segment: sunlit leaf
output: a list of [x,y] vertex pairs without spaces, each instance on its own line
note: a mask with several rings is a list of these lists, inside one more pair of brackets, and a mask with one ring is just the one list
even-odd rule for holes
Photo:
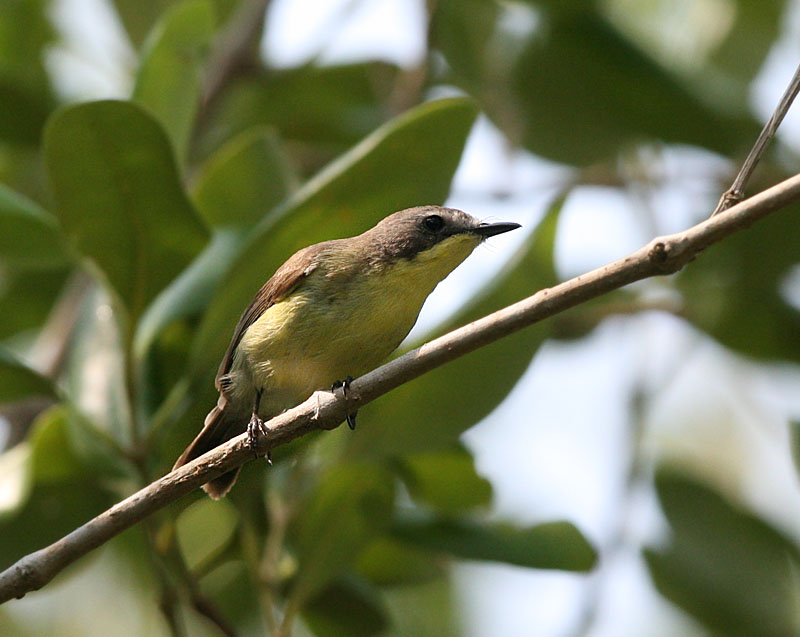
[[181,271],[201,249],[206,239],[206,234],[182,189],[168,140],[156,122],[137,106],[127,102],[101,101],[72,106],[61,110],[51,120],[45,133],[45,156],[62,224],[80,252],[94,261],[135,320],[154,296]]
[[189,137],[194,121],[195,112],[200,99],[200,91],[204,58],[212,38],[214,26],[214,14],[211,0],[186,0],[164,12],[148,39],[137,76],[132,98],[136,102],[146,107],[159,121],[168,133],[179,158],[185,157]]
[[276,135],[271,129],[260,127],[246,132],[230,141],[206,161],[195,181],[193,195],[198,211],[210,226],[250,228],[263,218],[269,211],[289,195],[296,186],[296,179]]

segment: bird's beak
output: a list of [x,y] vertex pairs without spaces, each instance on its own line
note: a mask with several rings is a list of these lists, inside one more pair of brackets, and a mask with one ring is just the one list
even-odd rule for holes
[[482,223],[478,226],[472,229],[471,232],[480,236],[486,238],[507,232],[521,227],[521,224],[510,222],[489,223]]

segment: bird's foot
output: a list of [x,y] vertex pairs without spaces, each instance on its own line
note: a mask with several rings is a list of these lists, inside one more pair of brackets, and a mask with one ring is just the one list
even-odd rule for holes
[[[349,387],[353,380],[353,377],[348,375],[344,380],[338,380],[334,382],[331,388],[331,392],[341,388],[344,397],[346,398]],[[356,424],[357,410],[346,414],[346,421],[350,430],[355,430]]]
[[[258,457],[258,440],[259,436],[266,436],[268,431],[264,421],[255,413],[253,413],[250,420],[247,425],[248,443],[251,448],[254,452],[256,457]],[[272,464],[271,451],[267,449],[266,458],[270,465]]]

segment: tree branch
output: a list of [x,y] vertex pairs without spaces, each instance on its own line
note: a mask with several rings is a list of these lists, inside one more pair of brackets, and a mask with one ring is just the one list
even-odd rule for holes
[[[657,238],[628,256],[536,294],[434,340],[353,381],[346,394],[319,391],[298,406],[268,421],[269,434],[259,439],[257,454],[264,455],[269,450],[315,430],[335,428],[344,421],[346,414],[400,385],[434,368],[548,317],[625,285],[650,277],[677,272],[707,247],[800,198],[800,174],[789,179],[685,231]],[[145,487],[49,546],[26,556],[0,574],[0,603],[43,587],[68,565],[151,514],[210,480],[254,458],[253,451],[248,445],[246,434],[242,434]]]
[[775,110],[763,128],[756,141],[745,160],[731,187],[723,194],[711,216],[714,216],[726,210],[744,198],[744,189],[762,156],[778,129],[800,89],[800,65],[798,65],[792,79]]

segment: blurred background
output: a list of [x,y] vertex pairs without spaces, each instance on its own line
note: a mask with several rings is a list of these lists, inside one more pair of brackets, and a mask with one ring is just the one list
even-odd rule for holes
[[[171,0],[0,0],[0,568],[51,542],[168,470],[215,401],[212,379],[239,314],[263,281],[296,249],[317,241],[359,233],[395,209],[442,202],[486,220],[518,221],[525,230],[492,239],[435,290],[404,349],[553,284],[625,255],[655,236],[684,229],[708,217],[780,98],[800,58],[800,3],[790,0]],[[0,607],[0,633],[7,635],[324,635],[611,636],[800,633],[800,494],[794,462],[800,407],[800,208],[793,206],[709,249],[678,275],[645,281],[573,309],[413,381],[361,410],[358,428],[308,436],[274,452],[275,466],[250,462],[230,497],[218,503],[193,493],[80,560],[42,590]],[[751,195],[799,171],[800,119],[791,111],[747,190]]]

